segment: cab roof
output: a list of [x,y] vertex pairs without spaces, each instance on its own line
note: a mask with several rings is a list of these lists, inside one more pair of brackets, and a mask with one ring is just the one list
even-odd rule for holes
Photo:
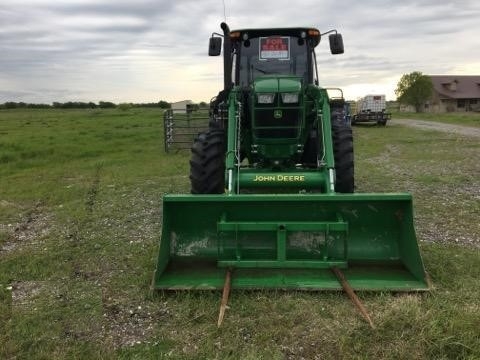
[[230,38],[233,40],[242,40],[245,34],[247,34],[248,38],[265,37],[278,35],[279,36],[293,36],[301,38],[311,38],[314,42],[314,46],[317,46],[320,41],[320,32],[317,28],[311,27],[297,27],[295,28],[273,28],[251,29],[244,29],[234,30],[230,31]]

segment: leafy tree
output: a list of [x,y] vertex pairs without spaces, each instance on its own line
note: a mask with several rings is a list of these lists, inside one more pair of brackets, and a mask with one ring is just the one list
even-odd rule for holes
[[51,108],[51,105],[47,104],[39,103],[29,103],[28,105],[27,103],[27,108],[38,109],[46,109]]
[[158,102],[158,106],[163,109],[169,109],[171,106],[171,104],[165,101],[161,100]]
[[5,108],[8,109],[12,109],[17,108],[17,103],[15,102],[5,102],[4,105]]
[[99,103],[99,107],[104,109],[109,108],[115,108],[116,106],[117,105],[111,102],[105,101],[100,101]]
[[431,97],[433,90],[433,85],[431,79],[428,75],[424,75],[420,72],[416,71],[409,74],[404,74],[398,83],[395,92],[398,102],[414,106],[417,112],[421,112],[423,104]]

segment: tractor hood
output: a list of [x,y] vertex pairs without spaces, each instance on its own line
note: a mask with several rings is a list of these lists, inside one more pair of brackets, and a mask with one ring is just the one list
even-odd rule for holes
[[254,92],[257,93],[300,93],[302,86],[301,78],[288,76],[288,77],[277,76],[275,77],[263,77],[257,78],[254,82]]
[[251,105],[250,116],[252,127],[252,146],[254,150],[253,161],[262,160],[264,166],[271,166],[280,167],[298,163],[298,157],[302,154],[304,139],[304,117],[302,87],[302,79],[297,76],[276,74],[257,77],[253,83],[253,90],[251,94]]

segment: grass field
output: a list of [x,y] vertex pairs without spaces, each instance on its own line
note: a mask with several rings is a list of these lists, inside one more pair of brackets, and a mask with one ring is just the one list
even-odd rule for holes
[[399,112],[395,112],[391,115],[396,119],[415,119],[422,120],[433,121],[452,124],[469,126],[476,127],[480,127],[480,113],[476,112],[460,113],[443,113],[439,114],[431,113],[417,113]]
[[150,294],[149,288],[157,254],[161,225],[161,205],[163,193],[188,193],[188,153],[164,154],[162,113],[155,109],[131,109],[127,111],[113,110],[3,110],[0,115],[0,359],[21,359],[132,359],[296,359],[387,358],[480,359],[480,224],[479,139],[431,131],[422,131],[398,126],[354,128],[357,192],[410,192],[414,194],[415,224],[425,265],[434,285],[432,292],[421,294],[359,293],[376,326],[374,331],[360,317],[346,296],[340,292],[328,293],[233,291],[222,329],[217,329],[216,322],[221,293],[215,292],[192,293],[188,292]]

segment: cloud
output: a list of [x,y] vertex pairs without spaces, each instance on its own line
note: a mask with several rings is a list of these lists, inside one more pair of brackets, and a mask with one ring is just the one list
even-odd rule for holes
[[[75,100],[146,101],[171,100],[190,98],[197,101],[209,100],[222,87],[221,58],[206,57],[208,36],[213,32],[220,32],[219,23],[224,20],[223,2],[216,0],[197,1],[193,0],[166,1],[150,0],[56,0],[3,0],[0,4],[0,77],[1,101],[13,100],[50,102]],[[231,28],[314,26],[324,31],[335,28],[343,33],[346,50],[344,55],[330,56],[326,40],[320,44],[317,50],[320,79],[326,83],[346,87],[347,97],[356,97],[363,87],[389,89],[388,96],[392,99],[395,79],[404,73],[417,70],[438,74],[466,69],[480,73],[478,34],[479,3],[474,1],[447,1],[441,2],[430,0],[382,1],[378,0],[354,1],[316,1],[310,0],[297,3],[270,0],[241,2],[225,0],[225,13]]]

